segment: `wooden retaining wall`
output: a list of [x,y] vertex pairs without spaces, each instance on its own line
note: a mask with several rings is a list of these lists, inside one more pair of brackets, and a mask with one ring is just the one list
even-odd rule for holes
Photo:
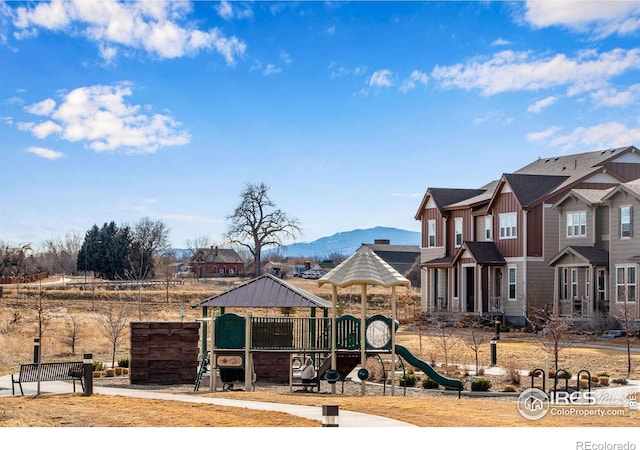
[[186,384],[194,384],[196,379],[198,367],[200,331],[200,322],[131,322],[131,347],[130,370],[129,375],[131,384],[158,384],[163,385]]

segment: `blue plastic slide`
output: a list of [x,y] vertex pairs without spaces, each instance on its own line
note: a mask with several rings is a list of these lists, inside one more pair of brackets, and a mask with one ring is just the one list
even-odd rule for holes
[[400,345],[395,345],[395,352],[413,366],[422,371],[430,378],[442,386],[460,391],[464,390],[464,385],[462,381],[458,379],[450,378],[444,376],[435,371],[431,365],[417,358],[405,347]]

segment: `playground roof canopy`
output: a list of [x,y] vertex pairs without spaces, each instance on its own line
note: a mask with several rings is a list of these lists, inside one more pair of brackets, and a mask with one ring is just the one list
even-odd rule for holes
[[402,275],[370,249],[366,247],[361,247],[357,252],[337,266],[318,280],[319,287],[326,283],[342,288],[354,285],[360,285],[365,284],[383,286],[381,287],[404,286],[410,288],[410,281]]
[[332,302],[291,285],[280,279],[270,274],[264,274],[237,286],[226,292],[208,298],[192,306],[193,308],[200,307],[247,307],[258,308],[291,307],[295,308],[306,307],[313,308],[317,307],[326,308],[332,308]]

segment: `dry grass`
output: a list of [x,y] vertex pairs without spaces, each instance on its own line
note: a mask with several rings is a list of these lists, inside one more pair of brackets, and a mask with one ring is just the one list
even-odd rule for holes
[[[32,397],[5,397],[0,400],[0,426],[85,427],[191,427],[195,426],[244,427],[317,427],[319,423],[284,414],[195,404],[94,395],[90,397],[68,394],[63,395]],[[129,305],[131,320],[139,320],[138,310],[140,306],[142,321],[195,321],[203,312],[190,306],[196,302],[228,289],[230,284],[199,283],[171,289],[168,304],[163,290],[144,290],[141,306],[136,291],[117,291],[97,290],[90,292],[51,290],[43,291],[43,303],[48,318],[42,344],[42,356],[45,361],[80,359],[83,353],[93,353],[95,361],[111,361],[110,343],[99,331],[98,322],[106,309],[123,301]],[[534,422],[525,420],[519,415],[514,402],[483,398],[431,397],[360,397],[324,394],[278,394],[263,392],[226,392],[222,393],[199,393],[193,395],[214,395],[242,399],[292,403],[320,406],[329,400],[343,409],[383,415],[424,427],[517,427],[521,426],[548,427],[638,427],[638,419],[627,417],[548,417]],[[0,375],[15,373],[21,364],[33,359],[33,340],[37,335],[36,311],[40,289],[21,290],[21,298],[15,298],[12,288],[6,289],[0,305]],[[574,373],[584,368],[594,374],[604,371],[609,373],[611,379],[626,377],[626,353],[622,350],[593,349],[575,346],[562,350],[560,366]],[[526,371],[543,366],[549,356],[538,342],[529,335],[516,333],[504,333],[498,344],[498,364],[504,367],[508,364]],[[402,329],[396,340],[427,362],[443,363],[443,353],[437,334],[422,335],[414,329]],[[452,347],[448,350],[449,368],[438,368],[443,372],[464,375],[474,363],[474,353],[458,338],[451,338]],[[359,314],[359,290],[342,295],[343,312]],[[405,323],[418,312],[413,295],[400,304],[399,316]],[[372,312],[388,312],[388,300],[383,292],[371,291]],[[329,296],[327,288],[319,289],[314,280],[295,280],[301,287],[318,295]],[[489,365],[490,351],[488,340],[492,333],[488,331],[479,353],[481,365]],[[69,341],[71,317],[77,322],[78,332],[75,355],[71,354]],[[115,358],[128,357],[128,329]],[[493,391],[510,382],[503,376],[493,377]],[[530,379],[524,376],[518,389],[529,388]],[[633,364],[637,369],[640,355],[634,353]],[[264,315],[279,315],[279,310],[264,311]],[[253,310],[254,317],[261,314]]]

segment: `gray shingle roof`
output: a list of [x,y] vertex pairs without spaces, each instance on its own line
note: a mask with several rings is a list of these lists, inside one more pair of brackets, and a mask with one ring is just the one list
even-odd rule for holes
[[559,259],[568,254],[572,254],[591,264],[600,265],[608,265],[609,257],[609,251],[600,248],[596,248],[592,246],[567,246],[557,254],[550,260],[549,265],[553,266]]
[[505,174],[504,177],[508,182],[522,207],[526,207],[530,206],[538,200],[550,193],[562,184],[569,177],[565,176],[535,175],[531,174],[517,174]]
[[332,307],[332,302],[291,285],[280,279],[269,274],[264,274],[223,293],[208,298],[192,306],[193,308],[200,307],[234,307],[257,308],[290,307],[296,308],[303,307],[315,307],[328,308]]
[[506,264],[506,261],[496,246],[494,242],[490,241],[465,241],[456,257],[463,254],[465,249],[468,250],[478,264],[493,265],[502,265]]

